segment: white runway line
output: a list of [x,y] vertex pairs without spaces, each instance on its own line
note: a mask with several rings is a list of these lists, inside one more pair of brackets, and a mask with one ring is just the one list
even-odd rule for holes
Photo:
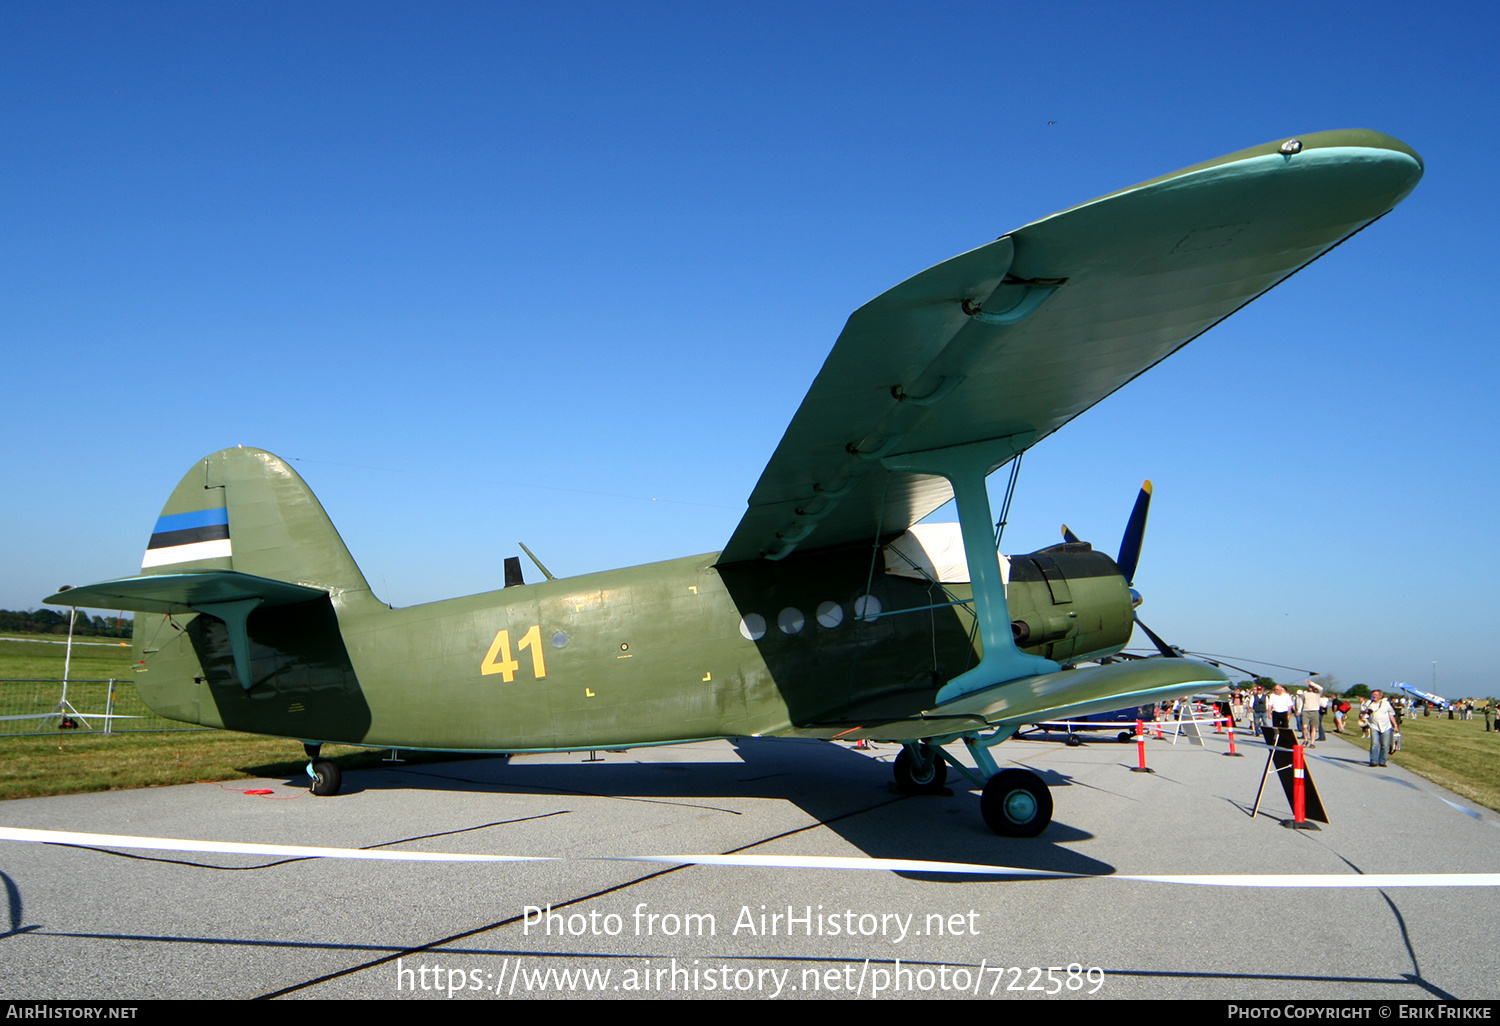
[[[1404,874],[1271,874],[1183,875],[1159,876],[1114,874],[1099,876],[1003,866],[916,860],[821,856],[733,855],[629,855],[585,858],[578,861],[618,861],[660,864],[858,871],[918,872],[969,875],[1042,877],[1065,879],[1107,879],[1183,885],[1255,888],[1339,888],[1476,887],[1500,886],[1500,873]],[[185,852],[424,862],[553,862],[566,860],[549,857],[392,851],[192,840],[0,827],[0,840],[24,842]]]

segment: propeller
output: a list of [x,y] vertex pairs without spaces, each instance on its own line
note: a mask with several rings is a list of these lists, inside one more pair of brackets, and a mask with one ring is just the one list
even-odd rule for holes
[[1151,480],[1146,480],[1142,486],[1130,515],[1121,543],[1119,554],[1116,560],[1128,584],[1132,586],[1141,551],[1152,492]]
[[[1139,560],[1152,491],[1151,481],[1147,480],[1143,484],[1128,520],[1116,561],[1122,571],[1128,585],[1132,585]],[[1065,543],[1079,543],[1083,541],[1065,523],[1061,529]]]
[[[1140,605],[1140,595],[1133,589],[1134,578],[1139,562],[1152,493],[1152,483],[1147,479],[1141,487],[1126,525],[1116,562],[1130,589],[1134,607]],[[1135,622],[1150,639],[1163,657],[1182,658],[1182,652],[1170,645],[1141,621],[1138,615],[1133,614]],[[1077,542],[1081,540],[1064,524],[1062,534],[1066,542]]]
[[[1134,578],[1139,562],[1152,493],[1152,485],[1149,479],[1144,481],[1129,517],[1116,561],[1131,590],[1133,601],[1139,606],[1139,595],[1133,588]],[[1163,656],[1171,658],[1182,658],[1181,651],[1168,644],[1145,624],[1135,612],[1134,620]]]
[[1135,624],[1143,630],[1163,656],[1171,658],[1182,658],[1182,652],[1167,643],[1153,631],[1135,614],[1134,616]]

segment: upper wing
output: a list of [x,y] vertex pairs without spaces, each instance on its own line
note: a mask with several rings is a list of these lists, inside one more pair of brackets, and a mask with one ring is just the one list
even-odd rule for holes
[[1405,144],[1381,133],[1349,129],[1272,142],[1134,186],[1048,217],[921,272],[853,313],[757,484],[720,562],[783,557],[799,545],[821,547],[903,530],[952,497],[946,479],[883,469],[880,458],[1014,435],[1024,450],[1398,204],[1423,174],[1420,158]]

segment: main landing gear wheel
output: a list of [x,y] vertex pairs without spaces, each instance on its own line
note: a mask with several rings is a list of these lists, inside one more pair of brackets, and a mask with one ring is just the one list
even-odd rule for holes
[[1049,789],[1039,776],[1027,770],[1009,769],[996,774],[986,783],[981,796],[981,812],[987,824],[998,835],[1012,837],[1033,837],[1039,835],[1049,824],[1052,817],[1053,804]]
[[918,794],[931,794],[940,792],[946,783],[947,766],[941,754],[924,742],[920,746],[922,758],[914,757],[910,748],[905,746],[897,754],[894,765],[894,774],[897,787],[904,792]]
[[320,796],[330,796],[335,794],[339,791],[341,784],[341,770],[337,763],[329,760],[317,760],[312,763],[312,782],[310,788],[312,794]]
[[1077,734],[1073,733],[1069,733],[1064,741],[1067,747],[1076,747],[1082,744],[1082,738]]
[[1121,743],[1130,743],[1134,738],[1133,732],[1126,730],[1128,731],[1122,731],[1118,736],[1118,741]]

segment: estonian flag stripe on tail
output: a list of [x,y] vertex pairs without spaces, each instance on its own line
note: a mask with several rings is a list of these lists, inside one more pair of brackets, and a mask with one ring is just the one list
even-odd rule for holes
[[150,539],[142,565],[142,569],[197,560],[231,556],[231,548],[227,508],[215,508],[161,516]]
[[215,525],[228,525],[228,510],[224,506],[208,509],[161,516],[157,521],[153,534],[159,534]]

